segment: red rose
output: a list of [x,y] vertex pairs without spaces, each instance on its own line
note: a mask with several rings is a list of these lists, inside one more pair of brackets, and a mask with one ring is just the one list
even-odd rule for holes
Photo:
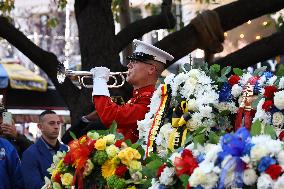
[[67,153],[63,160],[63,163],[68,166],[68,165],[72,164],[72,162],[71,153]]
[[162,167],[161,165],[157,171],[157,177],[160,177],[161,175],[161,174],[166,166],[166,164],[163,164]]
[[125,165],[120,165],[122,166],[118,166],[115,171],[115,175],[117,175],[117,176],[122,178],[122,176],[123,178],[125,174],[128,169]]
[[272,165],[271,165],[266,169],[265,173],[269,175],[270,175],[270,177],[274,180],[276,180],[280,175],[282,171],[282,170],[281,166],[274,164]]
[[231,76],[228,80],[228,83],[232,86],[236,84],[237,84],[240,79],[241,78],[237,75],[235,75]]
[[277,88],[274,86],[265,86],[264,88],[265,92],[264,90],[264,95],[265,97],[270,99],[273,98],[275,92],[277,92]]
[[283,140],[284,136],[284,131],[281,131],[281,132],[278,137],[281,141]]
[[122,140],[118,140],[115,142],[115,146],[119,148],[121,148],[122,141],[123,142],[125,141]]
[[177,176],[183,175],[184,174],[191,175],[193,173],[194,169],[198,167],[198,164],[196,160],[192,157],[186,156],[188,157],[181,158],[177,157],[176,159],[175,157],[174,163]]
[[267,113],[273,104],[272,100],[268,100],[264,102],[262,106],[262,110],[263,108]]

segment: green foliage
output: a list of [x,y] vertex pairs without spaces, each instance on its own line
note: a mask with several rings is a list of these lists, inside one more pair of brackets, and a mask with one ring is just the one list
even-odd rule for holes
[[255,70],[253,73],[254,76],[260,76],[264,73],[262,72],[265,72],[267,68],[268,67],[264,66],[262,67],[261,67]]
[[269,135],[270,135],[272,139],[276,139],[277,137],[277,135],[274,129],[271,125],[266,125],[264,129],[264,134]]
[[58,9],[59,7],[62,11],[66,6],[67,4],[67,0],[58,0]]
[[258,120],[257,120],[252,124],[251,128],[250,133],[252,136],[256,136],[261,134],[261,122]]
[[213,144],[218,144],[219,140],[219,136],[214,132],[212,130],[209,134],[209,142]]
[[181,180],[183,188],[187,188],[188,181],[189,177],[189,175],[184,174],[180,176],[179,179]]
[[73,139],[73,140],[77,140],[76,135],[71,131],[69,131],[70,135]]
[[277,72],[276,70],[276,75],[279,76],[284,76],[284,65],[282,64],[281,63],[278,67]]
[[163,162],[159,159],[161,158],[158,158],[151,161],[152,162],[147,163],[145,167],[143,167],[142,174],[149,178],[155,178],[156,176],[157,171],[159,168],[159,167],[163,165]]
[[242,70],[238,68],[233,68],[233,70],[234,74],[235,74],[241,77],[243,74],[243,70]]
[[50,18],[47,22],[47,26],[50,28],[55,28],[58,24],[59,22],[57,18]]

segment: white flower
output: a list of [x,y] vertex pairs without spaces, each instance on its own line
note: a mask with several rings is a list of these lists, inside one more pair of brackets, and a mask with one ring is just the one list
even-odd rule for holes
[[243,90],[241,86],[237,84],[236,84],[234,85],[233,86],[231,92],[232,95],[236,98],[240,96],[242,92],[242,90]]
[[106,141],[108,145],[116,143],[115,142],[115,135],[113,134],[109,134],[105,136],[104,135],[103,139],[106,140]]
[[279,83],[279,89],[283,89],[284,87],[284,77],[281,77]]
[[277,80],[277,76],[274,76],[270,78],[267,83],[269,84],[267,85],[273,85],[276,80]]
[[206,175],[200,167],[196,167],[198,168],[194,169],[193,174],[190,176],[189,181],[190,186],[195,187],[197,187],[199,185],[206,189],[211,189],[215,187],[218,180],[218,178],[217,174],[213,172]]
[[274,104],[279,110],[283,110],[284,108],[284,90],[277,92],[274,94]]
[[272,189],[273,187],[273,181],[269,175],[267,174],[263,174],[258,178],[257,183],[257,188],[260,189]]
[[259,145],[256,145],[252,147],[251,152],[251,160],[254,161],[258,161],[263,157],[267,155],[268,155],[268,153],[267,149],[263,146]]
[[277,155],[277,159],[278,161],[281,166],[284,165],[284,152],[282,149]]
[[279,177],[275,183],[274,188],[275,189],[283,189],[284,187],[284,175],[283,175]]
[[159,178],[160,183],[166,185],[166,186],[168,185],[172,185],[174,181],[174,177],[175,173],[174,168],[165,167]]
[[242,86],[246,85],[248,81],[252,76],[251,73],[247,72],[248,73],[243,74],[241,78],[240,82]]
[[192,69],[188,72],[188,76],[195,78],[198,78],[200,76],[201,72],[200,70],[196,69]]
[[275,112],[272,117],[272,122],[274,126],[282,126],[284,121],[284,117],[282,113],[280,112]]
[[257,110],[255,114],[255,118],[254,116],[253,121],[254,123],[257,120],[263,121],[264,124],[266,124],[270,123],[270,119],[271,119],[269,114],[265,112],[262,108],[263,103],[265,102],[265,98],[262,98],[259,102],[257,106]]
[[167,84],[173,85],[171,84],[173,84],[173,80],[175,76],[175,74],[171,74],[173,73],[169,74],[164,80],[164,83]]
[[246,185],[250,186],[254,184],[255,184],[256,180],[257,180],[257,176],[255,170],[253,169],[246,169],[243,173],[243,180]]
[[207,105],[205,106],[201,106],[199,109],[200,113],[202,117],[211,118],[213,117],[212,112],[212,107],[211,107]]
[[87,136],[92,139],[95,140],[99,139],[100,135],[96,132],[95,131],[91,131],[87,133]]
[[191,99],[187,101],[188,109],[191,111],[197,111],[198,109],[197,110],[196,100],[195,99]]

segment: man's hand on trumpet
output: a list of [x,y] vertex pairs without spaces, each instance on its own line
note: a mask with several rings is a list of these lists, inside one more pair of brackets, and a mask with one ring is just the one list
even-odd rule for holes
[[107,83],[109,80],[110,70],[108,68],[104,67],[97,67],[93,68],[89,71],[92,73],[93,77],[93,89],[92,96],[97,95],[108,96],[108,97],[110,96]]

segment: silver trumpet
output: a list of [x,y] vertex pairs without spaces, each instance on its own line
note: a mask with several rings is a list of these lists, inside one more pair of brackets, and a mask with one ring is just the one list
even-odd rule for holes
[[[63,69],[57,71],[57,79],[59,83],[63,83],[66,77],[70,77],[69,78],[73,77],[77,78],[78,82],[76,85],[78,84],[79,86],[87,88],[91,88],[94,86],[92,85],[85,84],[85,80],[88,79],[92,79],[92,73],[89,71],[76,71],[67,69],[61,70]],[[125,83],[126,79],[126,75],[130,72],[127,71],[125,72],[110,72],[110,73],[109,77],[113,79],[114,82],[110,85],[108,85],[108,88],[118,88],[122,87]],[[118,80],[121,79],[121,80],[119,83]]]

